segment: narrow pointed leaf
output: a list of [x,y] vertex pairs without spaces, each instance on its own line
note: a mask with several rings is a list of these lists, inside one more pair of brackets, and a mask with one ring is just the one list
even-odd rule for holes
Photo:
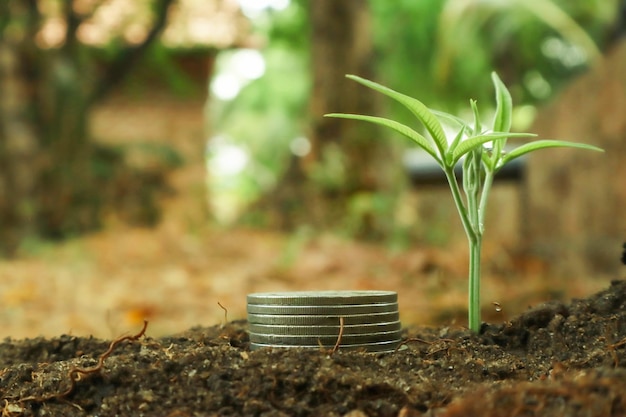
[[459,160],[462,156],[478,146],[480,146],[487,142],[500,140],[504,138],[515,137],[533,137],[537,135],[527,133],[494,132],[475,136],[463,140],[453,152],[453,161],[455,162]]
[[449,122],[452,122],[461,126],[465,126],[467,125],[466,121],[461,118],[451,114],[436,110],[430,109],[431,113],[432,113],[437,117],[441,119],[443,119]]
[[429,141],[425,137],[409,127],[396,121],[384,118],[371,116],[351,114],[346,114],[334,113],[332,114],[326,114],[325,117],[329,117],[359,120],[369,122],[389,128],[399,133],[415,142],[420,147],[428,153],[441,165],[441,159]]
[[454,151],[458,145],[461,141],[462,138],[465,133],[465,127],[461,128],[446,152],[445,157],[445,161],[448,166],[453,166],[454,162],[453,163]]
[[442,127],[439,121],[431,111],[422,103],[418,100],[406,95],[400,93],[379,84],[354,75],[347,75],[347,78],[351,79],[365,86],[375,90],[397,101],[403,105],[415,115],[423,124],[433,139],[440,155],[443,157],[448,146],[446,137]]
[[495,72],[491,74],[496,93],[496,111],[493,123],[493,130],[500,132],[509,132],[511,127],[512,111],[512,98],[507,88]]
[[472,133],[476,134],[482,131],[482,125],[481,127],[480,117],[477,106],[476,101],[477,100],[470,100],[470,104],[473,112],[474,118],[474,132]]
[[[512,119],[512,98],[507,88],[495,72],[493,71],[491,75],[495,90],[496,102],[496,110],[493,122],[493,130],[501,132],[509,132],[511,127]],[[502,151],[506,144],[507,140],[506,138],[502,140],[494,143],[493,151],[491,157],[491,167],[494,168],[502,157]]]
[[557,140],[538,140],[520,146],[517,148],[511,151],[503,157],[497,167],[497,169],[501,168],[502,166],[511,161],[528,153],[541,149],[561,147],[570,148],[575,148],[603,152],[605,151],[601,148],[587,144]]

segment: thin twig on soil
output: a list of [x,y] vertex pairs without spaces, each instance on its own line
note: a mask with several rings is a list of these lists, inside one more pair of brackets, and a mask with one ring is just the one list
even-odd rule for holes
[[344,329],[344,317],[339,317],[340,323],[340,327],[338,337],[336,342],[331,352],[330,351],[330,355],[332,355],[337,351],[338,351],[343,335]]
[[228,312],[227,308],[222,305],[221,302],[218,301],[217,303],[224,311],[224,323],[222,327],[226,325],[228,322],[228,318],[227,316]]
[[621,340],[615,343],[608,346],[609,351],[610,351],[614,361],[614,365],[616,369],[619,365],[618,356],[615,350],[619,347],[626,345],[626,337]]
[[[403,346],[409,343],[413,342],[417,342],[425,344],[432,346],[439,342],[455,343],[455,341],[451,339],[440,339],[433,341],[428,341],[423,339],[417,338],[408,338],[400,343],[395,349],[394,352],[395,353]],[[429,355],[445,350],[450,351],[451,347],[448,347],[440,349],[428,353]]]
[[128,336],[121,336],[111,342],[107,350],[102,354],[99,357],[96,365],[84,368],[73,366],[68,372],[68,377],[70,381],[70,385],[65,391],[38,397],[34,396],[31,396],[20,399],[19,402],[33,401],[42,402],[54,399],[60,399],[70,394],[74,389],[77,382],[81,380],[82,376],[89,375],[101,371],[104,365],[104,361],[110,356],[116,347],[116,346],[125,341],[135,341],[144,336],[148,325],[148,321],[144,320],[143,326],[140,332],[134,335]]
[[396,353],[402,346],[406,345],[411,342],[418,342],[431,345],[434,342],[430,342],[419,338],[409,338],[403,341],[395,348],[394,353]]

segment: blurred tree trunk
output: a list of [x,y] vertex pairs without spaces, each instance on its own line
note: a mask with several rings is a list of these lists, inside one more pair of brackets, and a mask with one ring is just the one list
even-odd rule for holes
[[391,170],[389,164],[386,170],[381,166],[389,157],[389,143],[382,140],[374,126],[346,120],[322,117],[327,113],[336,112],[377,114],[377,94],[345,78],[345,74],[357,74],[366,78],[374,78],[369,4],[364,0],[343,1],[327,0],[308,1],[310,19],[312,86],[309,104],[310,122],[308,138],[311,143],[311,152],[303,157],[293,156],[282,180],[264,203],[269,203],[269,211],[276,216],[273,220],[276,225],[289,229],[302,224],[311,224],[317,227],[348,227],[350,232],[363,236],[377,235],[386,228],[376,218],[374,206],[378,204],[379,193],[385,186]]
[[37,0],[7,0],[0,3],[0,83],[3,87],[0,111],[0,162],[3,168],[0,174],[0,253],[12,253],[27,230],[45,237],[60,237],[90,230],[98,226],[104,191],[93,181],[101,174],[103,158],[109,157],[94,147],[90,139],[87,120],[91,107],[123,79],[154,41],[165,25],[168,8],[173,0],[159,0],[154,3],[154,22],[144,40],[136,45],[119,48],[104,70],[98,73],[94,59],[85,46],[80,44],[77,35],[80,24],[96,10],[78,12],[72,0],[59,3],[61,14],[65,23],[64,38],[60,45],[44,47],[37,43],[44,20]]
[[[19,66],[18,47],[10,38],[2,37],[0,41],[0,178],[0,253],[14,251],[17,247],[22,236],[28,233],[32,225],[33,193],[36,177],[36,167],[37,144],[32,127],[27,121],[26,85],[20,75],[22,71]],[[6,4],[2,4],[0,14],[6,13]],[[0,27],[1,34],[4,27]]]

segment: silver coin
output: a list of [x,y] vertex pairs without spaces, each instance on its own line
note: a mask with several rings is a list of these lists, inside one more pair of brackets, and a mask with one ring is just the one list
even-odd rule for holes
[[[375,352],[393,352],[401,342],[401,339],[387,341],[362,344],[342,345],[338,346],[341,351],[365,351],[374,353]],[[256,350],[264,348],[293,348],[316,349],[332,349],[335,343],[321,346],[319,344],[307,345],[278,345],[259,343],[250,343],[250,350]]]
[[[249,332],[250,343],[255,343],[281,345],[313,345],[317,344],[328,345],[334,345],[337,341],[339,335],[319,335],[315,334],[303,335],[288,335],[266,334],[261,334]],[[394,330],[396,331],[379,332],[363,334],[343,335],[340,340],[341,345],[362,344],[377,342],[383,342],[393,340],[400,339],[401,335],[401,330]]]
[[256,293],[248,294],[247,299],[247,304],[275,305],[296,306],[348,305],[381,304],[385,304],[397,302],[397,293],[392,291],[295,291],[291,292],[274,292]]
[[344,320],[344,325],[370,324],[394,322],[399,320],[399,314],[396,310],[395,312],[367,314],[345,315],[328,315],[324,314],[318,315],[285,315],[248,313],[247,317],[248,323],[273,325],[306,326],[317,325],[322,326],[335,325],[339,325],[341,316]]
[[272,314],[279,315],[283,314],[290,315],[333,315],[338,316],[359,314],[388,313],[398,311],[398,302],[393,303],[373,304],[351,305],[332,305],[310,306],[282,306],[254,304],[248,304],[247,309],[247,313],[262,314]]
[[348,325],[340,326],[321,326],[317,325],[309,326],[279,325],[272,325],[249,323],[249,331],[258,334],[291,335],[309,335],[313,334],[320,335],[332,335],[337,336],[342,330],[344,335],[366,334],[371,333],[401,330],[401,324],[399,320],[394,322],[367,324]]

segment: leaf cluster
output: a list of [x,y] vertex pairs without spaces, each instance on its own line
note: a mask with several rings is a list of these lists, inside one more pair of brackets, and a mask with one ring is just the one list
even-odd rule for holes
[[[465,156],[473,152],[480,151],[482,164],[485,170],[495,173],[509,162],[535,150],[554,147],[566,147],[602,151],[600,148],[590,145],[559,140],[536,140],[522,145],[509,152],[504,151],[508,138],[536,137],[530,133],[511,133],[512,102],[511,95],[497,74],[493,71],[492,78],[496,92],[496,111],[491,128],[483,131],[475,100],[470,101],[474,117],[473,125],[451,114],[430,109],[420,101],[416,99],[369,80],[353,75],[347,75],[348,78],[377,91],[397,101],[409,110],[425,128],[428,135],[423,135],[412,127],[387,118],[364,115],[331,113],[325,116],[332,117],[360,120],[384,126],[397,132],[411,140],[430,155],[443,169],[452,168]],[[442,125],[441,120],[451,122],[459,128],[453,139],[447,137]]]
[[[508,152],[504,150],[508,138],[535,137],[534,133],[511,133],[512,101],[510,93],[494,71],[492,77],[496,95],[496,111],[490,129],[483,129],[476,101],[469,100],[474,119],[472,123],[467,123],[462,119],[450,114],[429,109],[420,101],[371,81],[352,75],[348,77],[397,101],[409,110],[426,130],[427,134],[423,135],[408,125],[386,118],[354,114],[329,114],[325,116],[360,120],[384,126],[397,132],[411,140],[431,156],[439,164],[446,176],[456,206],[468,239],[470,249],[468,321],[470,329],[475,332],[479,331],[481,323],[480,316],[480,256],[486,209],[489,193],[495,174],[506,164],[524,155],[536,150],[555,147],[566,147],[602,151],[602,149],[586,144],[555,140],[535,140],[524,144]],[[454,166],[463,159],[463,177],[462,181],[463,197],[460,184],[454,173]],[[455,126],[457,130],[453,137],[447,137],[441,121]]]

